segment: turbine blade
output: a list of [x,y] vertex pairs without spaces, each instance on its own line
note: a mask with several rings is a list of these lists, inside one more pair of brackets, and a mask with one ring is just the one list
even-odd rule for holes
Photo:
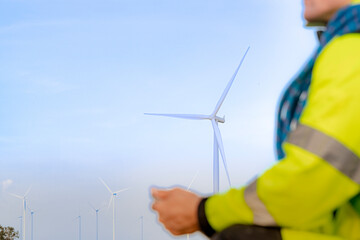
[[30,186],[26,192],[24,196],[25,197],[28,195],[31,190],[32,186]]
[[212,120],[211,121],[213,126],[214,132],[218,147],[220,151],[224,166],[227,176],[228,181],[231,188],[231,183],[226,160],[225,153],[222,140],[221,134],[217,124],[214,119]]
[[89,202],[88,201],[89,206],[95,211],[96,211],[95,207]]
[[197,177],[199,173],[199,171],[197,171],[193,178],[191,182],[188,186],[187,190],[189,191],[190,188],[193,183]]
[[124,188],[126,189],[122,189],[120,190],[115,192],[116,194],[122,192],[129,190],[129,188]]
[[249,50],[250,46],[249,46],[246,51],[240,62],[240,63],[237,68],[235,72],[230,80],[227,85],[215,108],[211,116],[214,117],[215,117],[219,110],[227,95],[230,89],[237,74],[247,54]]
[[114,196],[115,195],[112,195],[109,202],[108,206],[108,210],[109,209],[113,200]]
[[142,219],[142,217],[137,218],[134,222],[135,223],[136,223]]
[[22,199],[25,197],[21,196],[20,196],[16,194],[11,193],[7,193],[10,195],[17,198]]
[[104,181],[103,179],[99,177],[99,179],[108,190],[112,195],[113,193],[109,187]]
[[188,119],[195,120],[201,120],[210,119],[210,117],[209,115],[191,114],[168,114],[150,113],[143,113],[146,115],[158,116],[162,116],[176,118]]
[[33,212],[35,211],[27,206],[27,210],[31,211],[29,212]]

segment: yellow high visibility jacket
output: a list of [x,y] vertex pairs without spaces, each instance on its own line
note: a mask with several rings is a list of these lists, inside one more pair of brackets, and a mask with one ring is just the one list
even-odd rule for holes
[[238,189],[232,189],[226,193],[215,195],[207,199],[205,203],[205,213],[207,221],[213,229],[219,232],[234,224],[253,224],[263,226],[280,226],[283,240],[360,240],[360,214],[349,201],[360,193],[360,33],[353,33],[334,38],[320,53],[315,63],[307,99],[307,104],[303,111],[296,129],[292,131],[283,146],[286,157],[265,172],[249,185]]

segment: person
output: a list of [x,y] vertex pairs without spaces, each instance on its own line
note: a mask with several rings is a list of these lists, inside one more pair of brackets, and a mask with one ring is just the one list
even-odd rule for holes
[[320,36],[318,49],[301,72],[289,85],[284,92],[279,104],[276,139],[278,162],[248,185],[238,189],[234,188],[223,194],[218,194],[205,198],[180,188],[164,190],[154,188],[150,191],[154,199],[152,207],[158,214],[159,220],[171,234],[180,235],[200,231],[214,240],[240,240],[244,239],[293,240],[301,239],[312,240],[339,240],[344,239],[353,240],[360,239],[360,99],[360,0],[304,0],[304,17],[310,25],[321,23],[327,28]]

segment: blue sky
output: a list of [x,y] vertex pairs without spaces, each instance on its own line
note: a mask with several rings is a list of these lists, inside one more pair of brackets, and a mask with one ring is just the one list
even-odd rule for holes
[[[273,138],[275,110],[279,95],[285,85],[302,66],[316,45],[313,31],[304,29],[301,14],[302,3],[298,1],[272,0],[244,1],[137,0],[69,1],[0,0],[0,179],[3,188],[0,194],[0,224],[19,228],[18,218],[21,214],[21,201],[11,197],[7,192],[23,194],[29,186],[33,186],[29,196],[29,205],[39,210],[35,216],[35,239],[46,240],[77,239],[77,223],[75,217],[80,213],[83,217],[83,239],[94,239],[94,218],[87,202],[104,207],[109,199],[108,193],[96,177],[102,177],[114,190],[130,186],[117,201],[118,239],[140,239],[138,218],[144,214],[145,239],[172,239],[156,222],[156,217],[149,209],[149,186],[160,186],[187,185],[198,170],[199,174],[193,185],[193,190],[206,195],[212,192],[212,132],[210,123],[144,116],[144,112],[191,113],[207,114],[211,112],[249,44],[251,49],[219,113],[226,116],[226,123],[220,126],[227,156],[230,175],[234,186],[241,186],[259,172],[274,163]],[[105,208],[100,215],[100,237],[107,240],[111,238],[111,212]],[[221,175],[221,190],[225,192],[228,187],[223,169]],[[192,239],[205,239],[200,235],[194,235]]]

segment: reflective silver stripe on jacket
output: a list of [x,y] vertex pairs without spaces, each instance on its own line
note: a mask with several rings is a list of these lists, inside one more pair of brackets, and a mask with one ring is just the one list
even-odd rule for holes
[[286,141],[291,144],[295,145],[316,155],[326,161],[342,173],[350,178],[357,183],[360,184],[360,158],[345,146],[341,143],[335,139],[319,131],[308,126],[299,124],[295,130],[291,132],[288,140]]
[[254,223],[255,225],[264,226],[277,226],[276,222],[266,208],[266,207],[263,203],[259,198],[257,194],[257,180],[253,181],[250,185],[246,187],[244,194],[245,201],[252,211],[254,216]]

